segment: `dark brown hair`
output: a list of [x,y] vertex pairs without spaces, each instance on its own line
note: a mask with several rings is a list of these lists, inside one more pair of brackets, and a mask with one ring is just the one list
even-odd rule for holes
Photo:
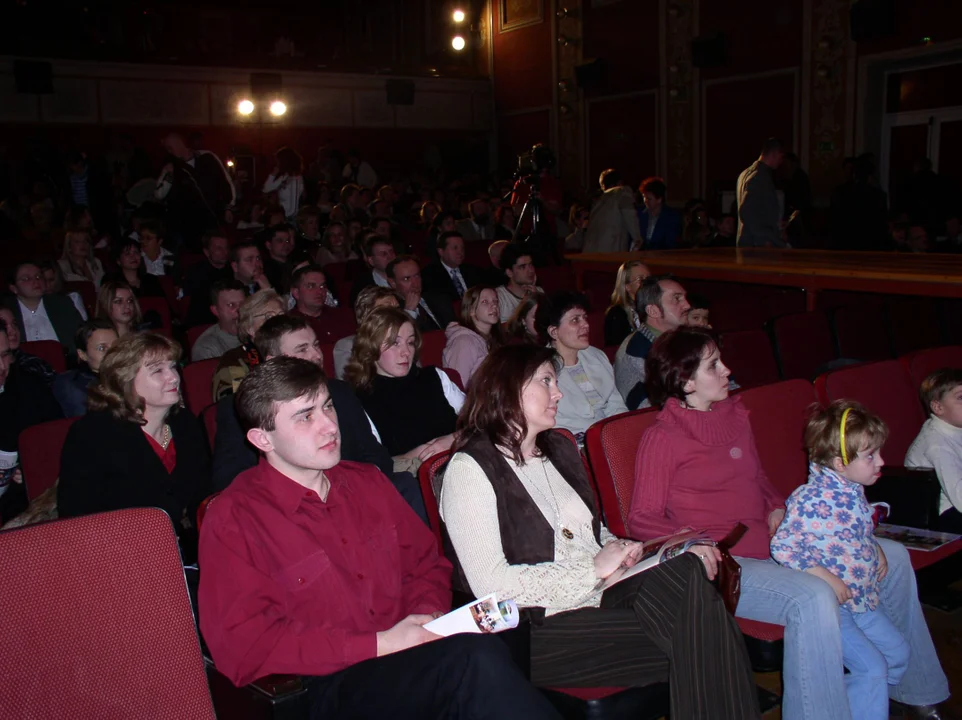
[[811,461],[830,468],[835,457],[842,457],[841,444],[841,424],[844,415],[845,421],[845,456],[850,464],[856,457],[859,452],[865,450],[877,450],[884,444],[888,436],[888,428],[882,419],[857,402],[850,400],[837,400],[824,408],[816,404],[812,406],[804,437],[805,446]]
[[471,436],[480,434],[502,449],[518,464],[524,463],[521,447],[528,430],[522,403],[522,394],[524,387],[542,365],[550,363],[558,370],[562,361],[552,348],[532,345],[510,345],[498,349],[488,355],[475,373],[469,385],[464,405],[459,415],[457,427],[459,438],[454,452],[463,447]]
[[255,347],[260,355],[264,359],[281,355],[280,348],[282,338],[288,334],[312,327],[307,319],[301,316],[282,314],[268,319],[255,334],[253,339]]
[[300,358],[278,356],[257,365],[241,382],[235,398],[237,413],[244,429],[258,428],[271,433],[276,427],[277,404],[287,402],[306,396],[314,400],[322,390],[327,389],[327,379],[322,369],[315,364]]
[[688,396],[683,387],[694,377],[702,360],[706,355],[719,346],[715,333],[705,328],[684,326],[663,334],[654,341],[645,361],[646,385],[651,404],[655,406],[663,406],[668,399],[672,397],[684,402]]

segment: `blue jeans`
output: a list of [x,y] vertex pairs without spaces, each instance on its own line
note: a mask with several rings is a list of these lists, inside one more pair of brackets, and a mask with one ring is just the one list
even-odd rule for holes
[[[782,716],[784,720],[851,720],[845,683],[839,607],[835,594],[827,583],[811,574],[784,568],[769,560],[736,558],[742,567],[741,594],[736,616],[785,626]],[[887,558],[889,570],[880,587],[880,610],[889,618],[910,646],[910,661],[900,683],[889,690],[889,697],[909,705],[937,704],[949,696],[948,682],[942,670],[918,601],[916,581],[907,550],[896,542],[880,539],[879,543]]]
[[909,645],[889,618],[882,611],[853,612],[844,607],[840,607],[840,624],[843,652],[843,662],[849,673],[845,678],[849,702],[853,717],[863,720],[886,720],[889,716],[888,685],[898,685],[907,668],[910,654]]

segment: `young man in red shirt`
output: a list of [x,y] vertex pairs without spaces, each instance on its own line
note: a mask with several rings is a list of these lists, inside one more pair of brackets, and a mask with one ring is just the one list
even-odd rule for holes
[[311,718],[447,717],[535,720],[559,717],[544,697],[528,683],[499,638],[471,634],[440,638],[422,627],[451,608],[451,565],[439,555],[434,537],[375,466],[340,460],[340,433],[323,372],[314,362],[280,356],[257,366],[241,384],[235,401],[249,441],[262,455],[259,465],[243,473],[211,504],[203,525],[200,544],[200,627],[218,669],[238,686],[272,673],[309,675]]

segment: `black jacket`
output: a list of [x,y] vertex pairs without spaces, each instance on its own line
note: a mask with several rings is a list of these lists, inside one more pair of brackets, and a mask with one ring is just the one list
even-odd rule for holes
[[117,418],[107,411],[92,412],[77,420],[70,429],[61,453],[61,468],[57,499],[60,517],[72,517],[132,507],[158,507],[168,514],[180,539],[185,563],[196,560],[196,510],[201,501],[210,493],[208,447],[197,419],[184,409],[168,418],[176,453],[176,467],[169,474],[138,424]]
[[[333,400],[341,433],[341,457],[345,460],[374,464],[390,479],[393,474],[393,461],[387,450],[375,439],[361,404],[345,382],[328,378],[328,388]],[[234,396],[230,395],[218,401],[217,410],[217,424],[212,467],[212,479],[215,491],[226,489],[238,474],[256,465],[258,460],[257,451],[247,443],[245,434],[235,411]]]
[[[56,294],[48,294],[43,297],[44,307],[59,341],[64,347],[69,358],[75,357],[75,334],[83,320],[71,301],[68,297]],[[16,296],[10,295],[4,301],[4,305],[12,311],[16,319],[23,341],[29,340],[25,330],[20,304]]]
[[205,324],[212,324],[217,321],[210,310],[210,290],[215,282],[231,280],[235,277],[229,263],[218,270],[206,259],[191,266],[186,272],[184,282],[184,295],[189,298],[189,305],[185,325],[189,327]]
[[444,330],[455,318],[451,300],[445,296],[428,296],[422,295],[422,299],[427,305],[433,315],[434,319],[422,308],[418,308],[417,325],[420,332],[439,330]]
[[[452,301],[460,299],[450,275],[440,262],[427,264],[422,270],[422,281],[425,294],[448,296]],[[465,291],[477,285],[485,284],[486,280],[485,275],[480,269],[470,265],[462,264],[459,269],[465,283]]]

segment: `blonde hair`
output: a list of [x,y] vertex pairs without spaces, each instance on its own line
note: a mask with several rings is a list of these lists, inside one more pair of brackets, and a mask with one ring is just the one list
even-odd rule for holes
[[357,325],[361,325],[370,313],[377,307],[378,302],[385,298],[392,297],[397,301],[397,307],[403,308],[404,304],[404,299],[401,294],[392,288],[384,287],[374,285],[364,288],[358,295],[355,302],[355,315]]
[[87,258],[92,266],[94,258],[93,245],[91,234],[89,230],[79,228],[67,230],[64,235],[64,243],[61,258],[69,262],[70,258],[70,241],[72,237],[80,235],[86,237],[88,244],[88,249]]
[[645,266],[644,262],[637,260],[633,260],[624,263],[620,266],[617,272],[615,286],[610,301],[610,307],[621,307],[631,310],[635,310],[635,304],[628,293],[627,287],[632,269],[641,266]]
[[406,312],[397,308],[381,307],[373,310],[359,327],[355,339],[351,355],[344,372],[345,380],[358,391],[367,392],[377,372],[376,364],[381,354],[383,346],[393,343],[404,325],[409,324],[414,328],[415,352],[411,366],[417,362],[421,343],[421,334],[416,324]]
[[92,412],[99,411],[109,411],[117,418],[142,425],[146,423],[144,416],[145,400],[134,390],[134,379],[142,366],[160,360],[179,362],[182,350],[178,343],[158,333],[128,333],[114,343],[104,356],[100,369],[98,382],[88,389],[88,410]]
[[268,305],[273,302],[278,304],[281,308],[281,314],[287,308],[280,296],[273,289],[264,289],[256,292],[244,300],[238,309],[237,335],[243,342],[253,339],[255,318],[265,312]]
[[[882,419],[857,402],[850,400],[836,400],[826,407],[813,406],[804,435],[804,440],[810,461],[825,466],[831,466],[834,458],[844,456],[850,464],[861,450],[881,448],[888,436],[888,427]],[[843,416],[845,421],[844,432],[845,448],[842,452],[842,426]]]
[[134,309],[134,315],[130,322],[133,329],[142,322],[142,312],[139,303],[133,290],[130,285],[122,281],[109,281],[103,283],[97,295],[97,300],[95,308],[94,317],[98,319],[102,319],[114,324],[110,314],[110,309],[118,290],[125,289],[129,291],[133,299]]

